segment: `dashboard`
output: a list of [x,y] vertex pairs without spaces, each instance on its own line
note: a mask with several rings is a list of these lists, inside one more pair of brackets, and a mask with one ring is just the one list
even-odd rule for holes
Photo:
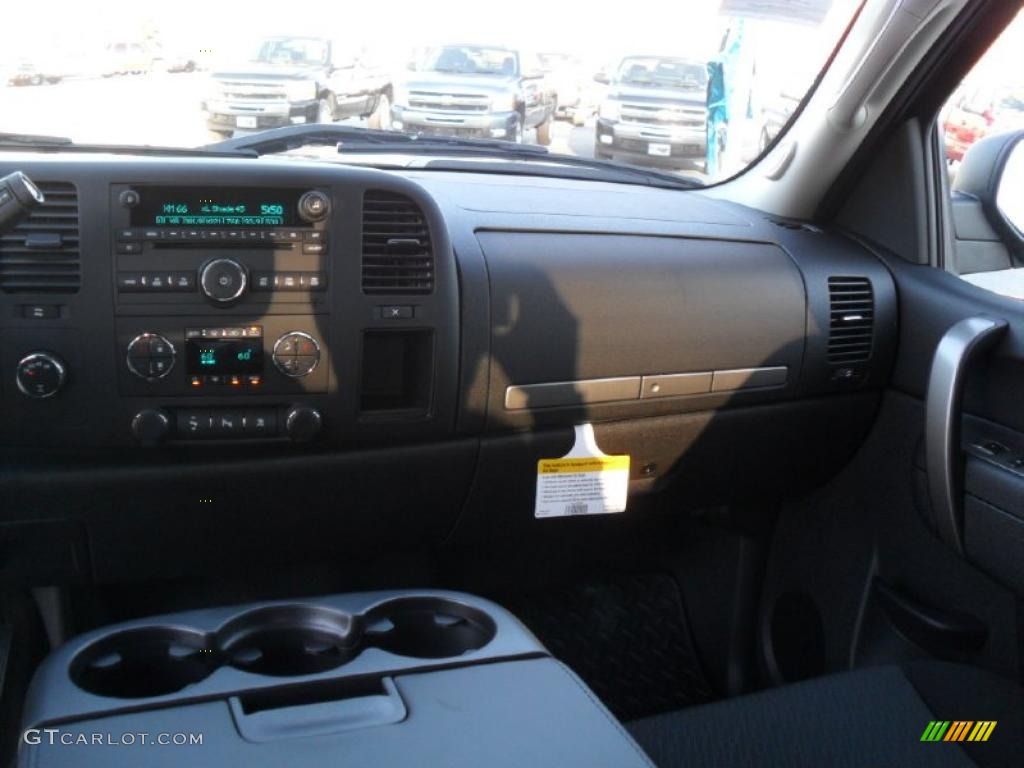
[[[527,534],[537,461],[570,450],[574,424],[592,422],[603,450],[631,454],[630,493],[640,507],[647,494],[672,485],[693,506],[783,494],[820,482],[847,460],[871,425],[895,352],[897,304],[893,280],[878,258],[844,235],[687,192],[564,179],[428,170],[388,171],[298,160],[28,154],[1,157],[0,175],[20,170],[38,185],[45,200],[0,236],[0,491],[6,498],[4,522],[49,520],[38,540],[68,539],[67,553],[56,566],[102,578],[179,573],[237,557],[310,557],[310,547],[363,556],[381,546],[443,541],[457,523],[472,536]],[[159,528],[160,542],[140,543],[143,533]]]

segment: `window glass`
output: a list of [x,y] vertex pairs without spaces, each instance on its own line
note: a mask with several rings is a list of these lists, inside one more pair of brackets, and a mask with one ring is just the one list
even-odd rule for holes
[[[519,0],[511,10],[472,0],[435,0],[429,3],[322,3],[296,14],[281,8],[186,0],[168,4],[141,3],[136,0],[51,0],[46,3],[8,3],[4,13],[4,45],[0,47],[0,132],[68,137],[77,142],[190,147],[273,128],[327,122],[407,133],[545,145],[550,153],[654,169],[707,184],[742,172],[784,129],[863,0],[650,0],[642,8],[609,10],[547,0]],[[332,161],[371,163],[370,156],[339,158],[335,152]]]
[[958,177],[965,158],[975,144],[983,138],[1024,130],[1024,70],[1021,66],[1024,43],[1024,15],[1023,11],[1007,28],[959,85],[940,112],[939,123],[950,181],[954,253],[945,267],[971,283],[1008,296],[1024,299],[1024,241],[1019,236],[1024,230],[1024,146],[1019,145],[1009,154],[997,188],[995,204],[986,206],[978,197],[978,191],[964,189]]

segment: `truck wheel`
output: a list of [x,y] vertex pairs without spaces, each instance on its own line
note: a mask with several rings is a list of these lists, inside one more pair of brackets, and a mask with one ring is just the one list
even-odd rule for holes
[[317,123],[333,123],[335,119],[336,105],[336,100],[334,94],[329,92],[318,100],[317,111]]
[[367,126],[372,129],[387,130],[390,126],[390,115],[391,103],[387,93],[381,93],[377,100],[377,104],[375,109],[368,119]]
[[553,118],[549,116],[546,120],[537,126],[536,133],[538,143],[543,146],[549,146],[551,143],[551,130]]

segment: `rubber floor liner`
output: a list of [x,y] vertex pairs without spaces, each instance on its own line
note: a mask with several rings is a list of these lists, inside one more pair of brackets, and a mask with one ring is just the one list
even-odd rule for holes
[[496,600],[510,609],[531,629],[554,656],[575,670],[619,720],[626,721],[707,702],[714,696],[700,666],[690,634],[678,588],[668,575],[640,574],[554,587],[539,593],[497,595]]

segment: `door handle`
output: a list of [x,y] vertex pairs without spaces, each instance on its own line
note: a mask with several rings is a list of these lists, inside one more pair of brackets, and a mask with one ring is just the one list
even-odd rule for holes
[[951,546],[960,554],[964,553],[962,533],[962,452],[960,444],[961,407],[968,366],[977,355],[993,346],[1008,327],[1005,320],[974,315],[961,320],[948,329],[937,345],[932,361],[926,399],[925,454],[932,522],[941,539]]

